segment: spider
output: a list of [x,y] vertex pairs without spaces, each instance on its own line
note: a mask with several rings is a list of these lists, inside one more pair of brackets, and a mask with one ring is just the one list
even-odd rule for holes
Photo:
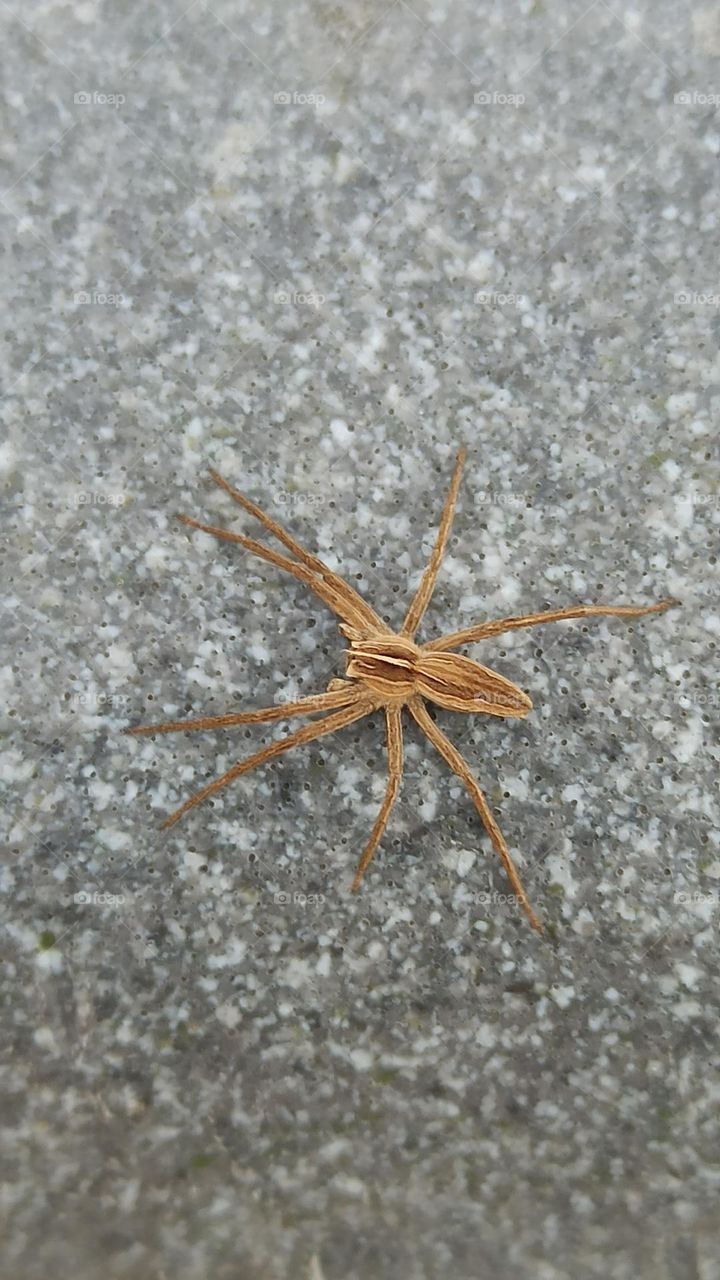
[[129,728],[126,732],[135,735],[222,728],[329,713],[243,759],[182,803],[160,826],[167,830],[191,809],[239,777],[296,746],[304,745],[345,727],[380,709],[384,712],[389,776],[383,801],[350,888],[356,893],[385,829],[400,786],[403,764],[402,711],[407,711],[467,789],[489,837],[504,866],[515,895],[537,932],[544,930],[531,905],[503,837],[485,797],[464,758],[431,717],[426,706],[426,699],[447,710],[523,719],[533,707],[530,698],[510,680],[466,656],[449,651],[520,628],[567,619],[602,615],[633,617],[662,612],[678,601],[670,599],[642,607],[581,605],[480,623],[419,645],[414,636],[429,604],[451,529],[466,451],[460,448],[432,552],[399,632],[392,632],[357,591],[301,545],[274,520],[212,470],[211,479],[251,515],[292,554],[292,559],[256,540],[182,515],[178,517],[185,525],[237,545],[299,579],[338,616],[340,633],[348,640],[345,677],[331,680],[325,692],[258,710]]

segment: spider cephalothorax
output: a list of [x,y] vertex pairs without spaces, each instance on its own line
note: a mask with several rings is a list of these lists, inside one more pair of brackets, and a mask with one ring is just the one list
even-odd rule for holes
[[309,552],[269,516],[212,471],[213,480],[254,517],[291,553],[293,559],[245,536],[180,516],[186,525],[238,545],[286,571],[309,587],[340,618],[340,631],[351,644],[346,653],[346,678],[333,679],[324,693],[264,709],[128,729],[134,735],[182,730],[221,728],[286,719],[298,715],[331,713],[239,762],[187,800],[161,824],[167,829],[184,813],[238,777],[296,745],[306,744],[382,708],[386,723],[389,777],[381,809],[357,868],[352,887],[356,891],[378,845],[398,792],[403,766],[402,713],[405,708],[466,787],[532,926],[543,929],[529,902],[505,842],[485,798],[464,759],[428,713],[425,698],[450,711],[482,713],[507,718],[526,716],[533,706],[528,696],[505,677],[452,650],[512,630],[558,620],[600,615],[638,616],[664,610],[676,601],[667,599],[645,607],[584,605],[485,622],[418,645],[414,635],[429,603],[450,531],[466,451],[460,449],[432,555],[398,633],[391,632],[358,592]]

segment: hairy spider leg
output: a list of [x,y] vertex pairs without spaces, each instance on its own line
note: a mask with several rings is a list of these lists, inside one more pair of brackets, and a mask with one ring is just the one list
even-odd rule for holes
[[308,568],[320,576],[337,591],[339,595],[361,615],[372,629],[385,630],[384,624],[368,603],[360,596],[358,592],[333,571],[319,558],[306,550],[275,520],[221,477],[217,471],[211,469],[210,474],[214,482],[258,521]]
[[511,630],[562,620],[593,616],[614,616],[637,617],[647,614],[663,612],[669,608],[681,602],[673,598],[668,598],[647,606],[604,606],[582,605],[521,616],[514,616],[481,624],[442,636],[421,646],[426,651],[444,651],[477,641],[496,636]]
[[177,518],[189,527],[194,528],[223,540],[234,542],[258,557],[286,571],[306,585],[327,604],[336,615],[353,627],[367,630],[367,623],[364,617],[349,600],[342,598],[332,584],[318,577],[302,565],[277,552],[257,541],[221,528],[205,524],[191,517],[181,515]]
[[464,463],[466,458],[466,450],[463,446],[458,453],[449,491],[443,510],[436,540],[428,565],[422,577],[415,595],[408,609],[400,634],[409,638],[413,637],[431,598],[450,532]]
[[351,887],[352,892],[358,892],[365,871],[373,857],[386,827],[390,812],[396,800],[400,785],[403,768],[403,744],[401,714],[401,707],[388,705],[385,708],[388,763],[389,776],[385,796],[377,819],[374,825],[368,842],[358,865]]
[[408,708],[413,717],[451,769],[464,783],[476,807],[487,832],[504,865],[507,874],[514,891],[525,911],[532,926],[540,933],[544,931],[541,922],[533,910],[512,859],[508,847],[492,814],[486,799],[471,771],[460,753],[431,718],[422,700],[416,697],[409,701]]
[[285,738],[271,744],[236,764],[197,793],[190,797],[161,824],[161,829],[167,829],[180,819],[187,811],[237,778],[294,747],[308,743],[324,735],[345,727],[368,714],[376,708],[376,703],[366,699],[359,690],[355,702],[320,721],[314,721]]
[[164,733],[179,731],[224,728],[253,723],[261,723],[289,718],[298,715],[312,714],[341,707],[355,701],[357,697],[357,688],[345,683],[343,690],[339,689],[317,695],[312,695],[296,701],[275,705],[269,708],[188,720],[167,722],[136,727],[124,730],[125,734],[137,736],[145,734]]

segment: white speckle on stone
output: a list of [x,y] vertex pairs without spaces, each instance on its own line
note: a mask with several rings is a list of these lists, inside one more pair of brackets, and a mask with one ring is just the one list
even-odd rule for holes
[[575,1213],[583,1216],[587,1216],[592,1212],[594,1205],[591,1197],[584,1193],[573,1191],[570,1197],[570,1202]]
[[702,1007],[698,1001],[693,999],[686,1000],[678,1001],[673,1007],[673,1012],[679,1020],[685,1022],[702,1016]]
[[675,963],[675,968],[681,982],[684,987],[689,990],[694,990],[697,986],[703,976],[703,971],[696,967],[679,961]]
[[412,921],[413,917],[412,913],[408,907],[397,907],[393,910],[391,909],[382,925],[383,932],[391,932],[398,923],[408,923]]
[[267,130],[266,122],[258,117],[255,121],[251,118],[249,112],[243,111],[243,120],[228,126],[213,148],[204,154],[205,166],[219,178],[243,174],[246,167],[246,158],[253,150]]
[[169,550],[161,544],[157,543],[153,543],[146,551],[143,558],[146,565],[153,571],[162,569],[167,565],[169,558]]
[[292,958],[285,966],[280,975],[279,980],[285,985],[297,990],[301,990],[312,986],[313,976],[309,960],[298,958]]
[[238,1024],[241,1017],[241,1013],[237,1006],[229,1002],[225,1002],[217,1007],[215,1012],[217,1018],[222,1024],[230,1029],[234,1029]]
[[343,185],[351,179],[355,173],[358,167],[358,162],[352,155],[341,149],[337,155],[335,163],[335,180],[339,185]]
[[326,1280],[318,1255],[315,1252],[309,1260],[308,1269],[308,1276],[307,1280]]
[[[126,1182],[119,1185],[117,1201],[120,1208],[123,1213],[131,1213],[135,1208],[137,1203],[141,1185],[140,1179],[130,1179]],[[142,1107],[138,1104],[136,1108],[137,1113],[142,1113]]]
[[481,1023],[477,1029],[475,1036],[475,1040],[478,1045],[484,1048],[491,1049],[495,1047],[497,1043],[497,1030],[489,1023]]
[[631,922],[637,919],[637,911],[631,902],[623,897],[621,897],[616,904],[617,913],[620,918],[626,921]]
[[349,1139],[342,1137],[337,1137],[324,1144],[318,1149],[317,1154],[318,1158],[322,1162],[334,1163],[341,1157],[352,1152],[352,1144]]
[[337,445],[343,448],[347,448],[350,444],[352,440],[352,434],[349,429],[347,424],[342,418],[335,418],[330,421],[329,429],[333,439]]
[[38,953],[36,957],[36,964],[37,968],[46,973],[56,974],[62,971],[63,967],[63,959],[62,954],[56,947],[52,947]]
[[186,848],[183,852],[183,861],[185,866],[193,873],[199,872],[200,868],[204,865],[206,860],[204,856]]
[[130,676],[136,673],[136,665],[130,649],[120,643],[112,643],[108,646],[106,658],[103,665],[119,675]]
[[97,829],[96,838],[107,848],[114,852],[130,847],[132,843],[132,837],[128,832],[119,828],[104,826]]
[[578,784],[573,783],[564,787],[561,792],[561,797],[564,802],[569,803],[574,802],[580,806],[585,798],[585,789]]
[[702,720],[698,715],[688,720],[684,728],[676,731],[670,739],[670,747],[676,759],[683,763],[689,763],[701,748],[703,741],[703,729]]
[[684,392],[669,396],[666,403],[666,407],[668,415],[672,420],[676,420],[693,412],[696,406],[697,398],[696,393],[692,392]]
[[707,434],[708,430],[708,423],[703,419],[698,417],[691,420],[688,425],[688,429],[694,436],[699,436]]
[[53,1030],[50,1026],[45,1025],[36,1028],[33,1034],[33,1039],[39,1048],[53,1052],[57,1050],[58,1046],[55,1034]]
[[255,661],[261,663],[269,663],[271,658],[270,650],[267,645],[258,639],[253,639],[246,644],[246,653]]
[[578,888],[577,882],[572,873],[572,866],[568,857],[554,854],[547,857],[545,863],[549,876],[549,884],[560,885],[568,898],[573,898],[577,894]]
[[572,923],[573,931],[584,936],[591,936],[594,926],[594,917],[590,911],[586,908],[581,908]]
[[42,608],[58,608],[63,602],[63,595],[55,588],[49,585],[44,587],[38,596],[38,602]]
[[374,1058],[372,1054],[366,1050],[361,1048],[349,1049],[348,1055],[348,1059],[351,1064],[357,1071],[362,1072],[369,1071],[374,1062]]
[[674,484],[678,479],[682,473],[678,463],[671,459],[667,459],[663,463],[660,468],[661,473],[665,476],[669,483]]
[[333,1180],[333,1186],[337,1191],[354,1199],[361,1199],[366,1197],[367,1193],[367,1188],[358,1178],[344,1174],[337,1174]]
[[450,850],[442,855],[442,861],[443,865],[453,872],[460,878],[464,878],[470,871],[476,862],[477,856],[477,851],[467,850]]
[[593,187],[604,187],[607,180],[607,171],[605,166],[585,164],[578,167],[576,171],[577,177],[587,185]]
[[11,442],[6,440],[0,446],[0,474],[7,476],[12,474],[15,469],[17,456],[14,448]]
[[549,994],[559,1008],[564,1009],[568,1007],[575,998],[576,993],[574,985],[564,985],[551,988]]
[[482,284],[491,279],[499,279],[505,273],[502,267],[498,270],[493,250],[485,249],[478,252],[467,265],[467,273],[470,278],[477,283]]
[[433,821],[437,813],[438,797],[437,792],[427,793],[421,802],[418,806],[418,811],[423,822],[429,823]]
[[237,966],[244,960],[247,950],[247,943],[238,939],[233,939],[222,954],[209,956],[207,963],[209,968],[214,969],[227,968]]

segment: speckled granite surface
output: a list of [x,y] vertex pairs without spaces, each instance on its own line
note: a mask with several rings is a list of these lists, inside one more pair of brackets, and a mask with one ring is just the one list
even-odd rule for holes
[[[5,494],[2,702],[4,1176],[2,1280],[163,1280],[458,1280],[715,1279],[720,1275],[717,770],[718,686],[718,204],[720,15],[713,4],[361,3],[100,5],[38,2],[0,9],[4,68],[0,214],[4,239],[0,458]],[[683,609],[635,622],[564,623],[472,649],[528,690],[536,707],[524,724],[438,715],[483,782],[549,934],[539,939],[505,897],[509,890],[468,800],[426,743],[410,730],[403,793],[360,898],[346,886],[382,799],[385,760],[378,717],[249,775],[163,837],[157,823],[188,793],[280,730],[126,739],[127,723],[259,705],[321,689],[344,668],[335,620],[296,581],[174,521],[179,510],[255,533],[251,522],[207,481],[211,465],[277,514],[396,621],[424,563],[458,443],[470,451],[453,538],[424,636],[491,616],[580,601],[645,602],[677,594]]]

